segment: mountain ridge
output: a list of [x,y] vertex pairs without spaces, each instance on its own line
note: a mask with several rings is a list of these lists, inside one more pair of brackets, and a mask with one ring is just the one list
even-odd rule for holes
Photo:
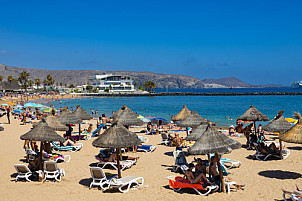
[[72,84],[76,86],[91,83],[88,78],[97,74],[116,74],[132,76],[137,85],[143,85],[147,81],[151,81],[155,82],[158,88],[168,88],[172,89],[185,88],[210,88],[219,87],[217,88],[226,87],[257,87],[259,86],[264,87],[267,85],[251,85],[244,82],[239,79],[234,77],[215,79],[207,79],[201,80],[195,77],[183,75],[170,74],[162,73],[156,73],[148,71],[143,71],[139,72],[133,71],[114,71],[92,70],[53,70],[37,69],[22,67],[12,67],[4,64],[0,64],[0,75],[2,75],[4,80],[6,80],[8,76],[12,76],[14,78],[18,78],[20,73],[23,71],[29,72],[31,81],[38,78],[42,81],[41,82],[45,79],[48,74],[52,75],[56,83],[62,83],[68,85]]

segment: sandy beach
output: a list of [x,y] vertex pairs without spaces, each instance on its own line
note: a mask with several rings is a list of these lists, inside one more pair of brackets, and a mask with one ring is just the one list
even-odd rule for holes
[[[91,181],[89,166],[93,165],[97,162],[94,157],[100,150],[92,146],[93,139],[86,141],[81,141],[84,145],[82,149],[78,152],[59,152],[72,157],[70,163],[60,163],[58,168],[64,168],[67,174],[60,183],[51,181],[41,182],[15,182],[16,172],[14,168],[14,164],[25,164],[25,155],[23,147],[23,141],[19,139],[21,135],[30,130],[32,124],[20,125],[22,122],[12,119],[11,124],[7,124],[6,115],[0,119],[5,130],[0,133],[1,137],[0,146],[0,158],[2,162],[0,170],[2,175],[0,178],[0,184],[2,191],[1,200],[19,200],[24,199],[24,197],[36,200],[64,200],[68,199],[75,200],[98,200],[102,199],[109,200],[179,200],[183,199],[198,200],[202,199],[211,200],[282,200],[282,194],[281,187],[294,191],[295,184],[302,187],[301,170],[302,163],[300,159],[302,147],[300,145],[284,143],[291,152],[290,156],[284,160],[260,161],[252,159],[249,155],[253,155],[256,151],[243,149],[235,150],[224,157],[239,160],[243,163],[240,168],[234,168],[229,170],[233,179],[239,183],[247,183],[246,189],[238,191],[233,190],[230,195],[223,193],[214,193],[207,196],[200,196],[191,190],[184,190],[179,193],[169,189],[167,177],[173,175],[182,175],[171,171],[174,163],[172,153],[176,148],[158,144],[161,140],[161,135],[148,135],[142,134],[150,139],[148,143],[157,146],[156,150],[151,153],[126,153],[130,156],[139,156],[140,158],[137,164],[131,168],[122,172],[122,176],[126,176],[131,175],[144,177],[145,183],[142,188],[131,190],[125,194],[118,192],[109,193],[103,192],[97,188],[89,189],[88,187]],[[234,139],[242,143],[246,143],[244,138],[234,137]],[[117,170],[105,169],[105,172],[117,174]],[[195,156],[187,156],[188,162],[192,161]],[[142,128],[131,128],[131,131],[138,131]],[[185,137],[185,132],[180,134]],[[270,138],[275,136],[266,136]],[[57,132],[62,135],[62,132]],[[205,159],[205,156],[200,156]]]

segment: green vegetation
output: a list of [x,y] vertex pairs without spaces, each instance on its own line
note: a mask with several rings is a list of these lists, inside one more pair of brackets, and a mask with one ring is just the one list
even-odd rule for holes
[[142,91],[146,91],[145,90],[140,84],[138,88],[138,89]]
[[156,83],[155,83],[151,81],[146,81],[148,82],[145,82],[144,86],[147,90],[148,91],[153,91],[151,90],[156,88]]
[[30,76],[30,74],[28,72],[24,71],[22,72],[21,72],[19,77],[18,80],[22,86],[25,90],[26,91],[27,91],[28,83],[28,79]]

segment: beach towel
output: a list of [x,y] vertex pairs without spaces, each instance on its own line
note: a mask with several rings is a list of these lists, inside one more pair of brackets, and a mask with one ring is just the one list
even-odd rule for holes
[[189,180],[185,179],[183,181],[183,178],[179,176],[175,177],[169,178],[169,187],[174,189],[185,188],[191,188],[201,190],[206,190],[208,185],[208,184],[200,182],[199,184],[192,184]]

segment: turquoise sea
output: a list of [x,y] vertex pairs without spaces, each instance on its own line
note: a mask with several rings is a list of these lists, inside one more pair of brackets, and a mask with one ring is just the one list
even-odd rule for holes
[[[58,109],[65,106],[76,108],[76,105],[81,105],[85,110],[91,114],[91,109],[97,110],[99,116],[104,112],[107,116],[111,116],[113,111],[117,110],[124,104],[125,104],[134,111],[143,116],[150,116],[161,117],[171,121],[171,115],[175,115],[182,109],[182,105],[185,104],[189,110],[198,112],[201,116],[206,118],[220,126],[229,126],[236,123],[236,118],[243,114],[252,104],[271,119],[276,115],[277,111],[284,110],[285,112],[284,117],[292,117],[294,112],[302,112],[302,95],[291,96],[289,95],[275,95],[273,96],[166,96],[144,97],[94,97],[79,99],[69,99],[47,103],[52,104]],[[249,89],[245,89],[245,93],[249,91]],[[227,116],[234,120],[228,120]]]

